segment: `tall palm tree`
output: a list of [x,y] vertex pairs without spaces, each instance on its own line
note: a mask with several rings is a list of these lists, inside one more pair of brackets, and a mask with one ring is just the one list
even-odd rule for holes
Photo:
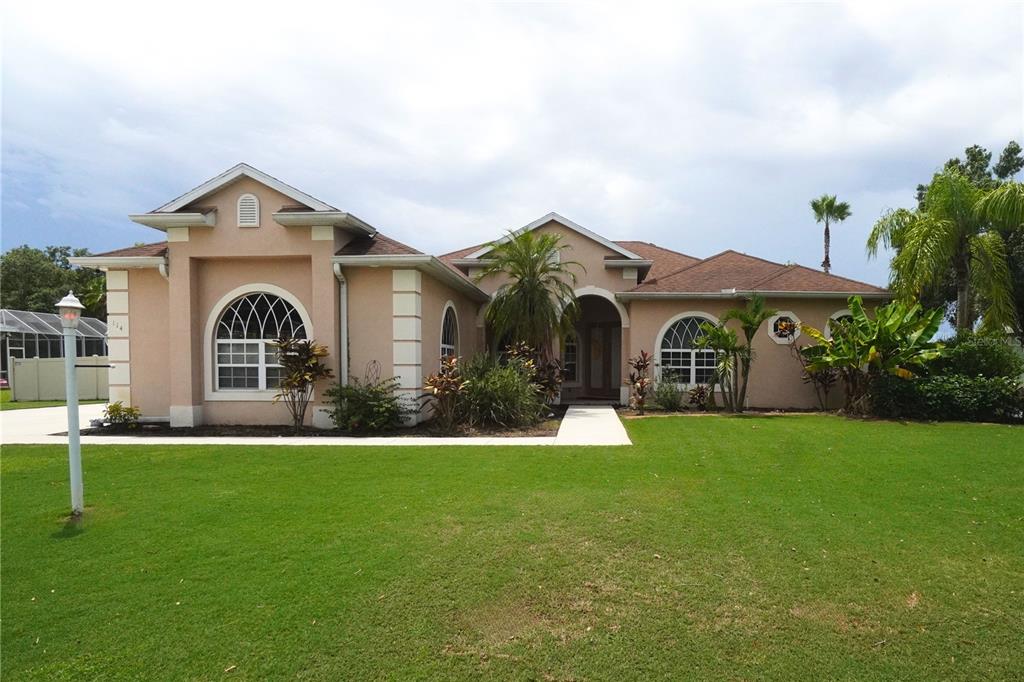
[[852,215],[849,204],[845,202],[838,202],[836,195],[827,195],[811,200],[810,204],[817,223],[824,223],[824,258],[821,265],[825,273],[829,273],[831,267],[830,256],[830,223],[840,223]]
[[487,264],[475,278],[479,281],[490,276],[506,277],[507,281],[498,288],[485,314],[487,320],[492,326],[497,338],[527,343],[546,359],[552,351],[556,338],[563,338],[571,331],[579,313],[579,307],[574,291],[577,278],[571,268],[583,266],[577,262],[564,260],[561,255],[565,247],[558,234],[525,232],[517,235],[510,233],[506,241],[493,243],[486,260]]
[[957,291],[956,326],[957,331],[970,331],[981,307],[984,328],[994,330],[1013,324],[1016,318],[1011,293],[1010,269],[1007,262],[1005,245],[995,225],[1022,219],[1024,202],[1018,183],[1010,183],[990,193],[980,188],[956,170],[946,170],[935,175],[920,208],[889,210],[876,222],[869,236],[867,247],[869,256],[874,257],[880,245],[897,251],[891,262],[891,287],[900,299],[916,299],[926,287],[936,286],[952,270]]

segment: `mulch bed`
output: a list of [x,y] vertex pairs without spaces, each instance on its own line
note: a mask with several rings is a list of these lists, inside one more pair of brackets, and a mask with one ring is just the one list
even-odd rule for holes
[[346,432],[334,429],[328,430],[305,427],[297,434],[291,426],[277,425],[204,425],[193,427],[171,427],[165,423],[139,424],[135,429],[114,429],[107,427],[81,429],[81,435],[98,436],[193,437],[431,437],[552,437],[556,435],[566,410],[566,406],[552,406],[552,417],[532,427],[510,428],[497,426],[473,428],[465,427],[455,433],[442,433],[430,421],[407,428],[398,428],[366,434]]

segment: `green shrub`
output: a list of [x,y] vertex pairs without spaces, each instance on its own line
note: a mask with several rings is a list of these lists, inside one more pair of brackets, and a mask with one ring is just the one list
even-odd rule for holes
[[713,385],[698,384],[689,390],[688,395],[688,403],[696,409],[703,411],[716,408]]
[[684,409],[686,402],[686,398],[681,390],[674,384],[670,382],[659,382],[655,387],[653,398],[656,405],[660,408],[667,411],[680,411]]
[[427,393],[425,397],[428,405],[432,411],[432,418],[441,430],[448,433],[452,432],[459,423],[462,415],[462,395],[466,385],[459,366],[459,359],[454,356],[442,358],[439,372],[428,376],[424,383]]
[[362,381],[354,377],[348,385],[336,384],[325,391],[325,396],[332,402],[332,408],[328,414],[337,428],[343,431],[353,433],[365,433],[381,431],[399,426],[411,410],[405,406],[397,392],[399,384],[396,378],[382,380],[376,379],[367,379]]
[[137,427],[141,412],[139,408],[128,406],[124,406],[121,401],[117,401],[106,406],[103,415],[103,420],[115,429],[133,429]]
[[507,427],[527,426],[538,423],[547,412],[542,391],[534,382],[530,364],[514,361],[503,366],[491,357],[478,355],[468,361],[462,369],[462,379],[466,382],[461,394],[462,404],[461,415],[464,420],[473,425],[497,425]]
[[1019,380],[1007,377],[964,376],[955,375],[920,377],[905,379],[890,375],[879,375],[873,381],[871,391],[873,414],[883,417],[945,421],[949,420],[966,421],[1024,422],[1024,390]]
[[979,376],[991,378],[996,377],[1020,378],[1024,371],[1024,356],[1004,338],[988,335],[964,333],[945,343],[945,348],[942,356],[934,361],[930,367],[932,375],[963,375],[973,377]]

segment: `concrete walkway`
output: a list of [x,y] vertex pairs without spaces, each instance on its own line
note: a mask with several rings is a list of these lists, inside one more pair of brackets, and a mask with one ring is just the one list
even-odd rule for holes
[[[571,406],[562,421],[557,435],[552,437],[342,437],[238,437],[82,436],[82,445],[285,445],[316,446],[445,446],[456,445],[501,446],[602,445],[631,445],[630,441],[621,422],[613,409],[607,406]],[[0,444],[67,444],[66,436],[50,435],[66,431],[66,407],[43,408],[0,411]],[[80,423],[87,426],[90,420],[101,416],[105,406],[101,403],[80,406]]]

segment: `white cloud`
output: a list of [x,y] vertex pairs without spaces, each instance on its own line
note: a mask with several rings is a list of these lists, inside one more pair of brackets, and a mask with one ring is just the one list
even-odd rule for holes
[[553,209],[611,237],[648,239],[703,256],[731,246],[780,260],[819,263],[820,237],[805,205],[811,196],[834,191],[853,203],[855,216],[836,235],[838,272],[884,281],[884,264],[865,262],[861,245],[873,220],[887,204],[912,202],[914,185],[969,143],[996,147],[1022,135],[1021,11],[1013,6],[851,5],[646,5],[364,4],[176,3],[172,6],[133,2],[116,5],[68,4],[58,13],[43,3],[8,4],[4,25],[4,241],[73,242],[103,249],[157,236],[126,222],[125,214],[154,207],[242,159],[364,218],[398,239],[437,253],[485,240]]

